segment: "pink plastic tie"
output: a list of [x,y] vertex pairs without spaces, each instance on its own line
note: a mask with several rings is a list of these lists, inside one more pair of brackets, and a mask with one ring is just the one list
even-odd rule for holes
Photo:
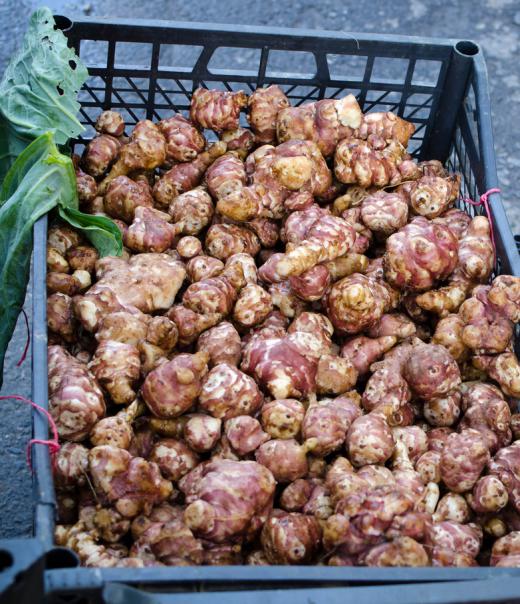
[[28,350],[30,345],[31,339],[29,323],[27,315],[24,309],[21,310],[25,320],[26,330],[26,341],[23,353],[16,365],[18,367],[20,367],[26,359]]
[[493,248],[494,256],[494,262],[496,262],[496,248],[494,234],[494,229],[491,210],[488,198],[492,194],[501,192],[500,188],[492,188],[487,191],[481,195],[478,203],[470,198],[462,198],[463,202],[476,207],[483,206],[490,225],[490,235]]
[[46,417],[52,433],[52,439],[47,440],[39,439],[30,439],[26,448],[26,456],[27,464],[32,472],[31,449],[33,444],[40,444],[48,447],[52,463],[54,467],[56,453],[61,449],[58,440],[58,433],[56,425],[52,417],[48,411],[33,401],[19,395],[7,395],[5,396],[0,396],[0,400],[6,400],[13,399],[30,405]]

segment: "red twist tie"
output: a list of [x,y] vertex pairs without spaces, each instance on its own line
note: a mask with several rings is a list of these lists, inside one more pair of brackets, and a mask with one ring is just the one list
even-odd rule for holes
[[16,365],[18,368],[22,365],[26,358],[28,350],[30,345],[31,339],[29,323],[27,315],[24,309],[22,307],[21,313],[23,314],[25,321],[27,338],[26,336],[26,343],[22,355]]
[[462,201],[470,205],[475,206],[483,206],[490,225],[490,236],[493,248],[494,256],[494,262],[496,262],[496,247],[494,235],[494,229],[491,210],[488,198],[491,195],[495,193],[500,193],[502,189],[496,188],[492,188],[487,191],[481,195],[478,202],[474,201],[470,198],[462,198]]
[[52,417],[48,411],[33,401],[19,395],[8,395],[4,396],[0,396],[0,400],[6,400],[13,399],[30,405],[45,416],[52,432],[52,439],[47,440],[39,439],[33,439],[29,440],[26,450],[26,456],[27,464],[31,471],[33,471],[31,459],[31,449],[33,444],[40,444],[48,447],[53,467],[55,462],[55,455],[61,448],[58,441],[58,433],[56,425]]

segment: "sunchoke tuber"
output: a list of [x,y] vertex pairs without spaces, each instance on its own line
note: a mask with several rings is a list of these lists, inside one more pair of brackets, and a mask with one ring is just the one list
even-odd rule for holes
[[133,518],[142,512],[149,513],[153,506],[166,500],[172,493],[172,483],[162,478],[157,465],[138,457],[134,457],[126,450],[106,445],[93,447],[89,453],[89,467],[94,486],[99,493],[109,501],[120,514],[126,518]]
[[277,137],[279,142],[297,139],[312,141],[316,143],[325,157],[332,156],[339,141],[351,135],[355,129],[359,128],[362,122],[362,115],[361,110],[354,96],[350,94],[339,100],[327,99],[302,105],[298,107],[287,107],[279,111],[277,117]]
[[89,367],[101,386],[108,392],[112,400],[118,404],[129,404],[136,398],[135,386],[140,376],[140,356],[136,345],[114,341],[106,340],[101,342],[97,348]]
[[167,254],[137,254],[128,261],[121,258],[107,257],[99,260],[96,267],[97,281],[85,294],[74,299],[74,310],[84,328],[90,331],[97,331],[104,315],[117,311],[136,309],[146,313],[169,308],[172,304],[186,274],[184,265]]
[[107,214],[112,217],[123,221],[129,223],[134,219],[135,211],[139,206],[151,208],[153,204],[153,200],[149,185],[145,182],[132,180],[127,176],[118,176],[109,183],[104,198],[104,209]]
[[294,439],[273,439],[264,443],[256,450],[255,455],[256,461],[270,470],[276,481],[280,483],[290,483],[297,479],[305,477],[308,472],[308,466],[307,453],[313,449],[315,442],[308,440],[305,444],[301,445]]
[[219,141],[209,146],[207,150],[201,153],[191,162],[180,163],[175,165],[169,170],[163,174],[155,184],[153,188],[153,196],[156,203],[162,208],[168,208],[175,198],[199,185],[207,168],[213,163],[213,161],[225,153],[226,149],[225,143]]
[[397,231],[406,225],[408,217],[408,205],[403,196],[398,193],[393,193],[382,191],[378,191],[367,196],[363,201],[361,205],[361,217],[364,224],[372,231],[387,236]]
[[385,277],[391,285],[400,289],[416,291],[423,291],[432,287],[437,281],[446,279],[455,269],[458,258],[458,242],[448,227],[430,222],[422,217],[417,217],[399,231],[390,236],[386,243],[386,252],[383,259]]
[[239,125],[239,115],[241,110],[246,107],[248,101],[248,97],[243,91],[233,92],[214,90],[209,90],[202,88],[197,88],[193,93],[191,101],[190,112],[190,117],[193,123],[202,128],[206,128],[219,132],[236,129]]
[[385,284],[373,278],[360,274],[354,274],[334,283],[326,299],[328,317],[336,329],[343,333],[356,334],[361,332],[375,324],[382,316],[386,312],[392,308],[393,302],[389,289]]
[[201,352],[194,354],[179,354],[170,361],[161,365],[147,375],[143,385],[142,392],[144,400],[154,415],[158,417],[169,418],[177,417],[185,412],[193,406],[202,390],[202,379],[207,372],[207,364],[208,354]]
[[177,482],[186,474],[195,468],[199,462],[199,456],[187,446],[184,442],[170,438],[160,440],[155,443],[148,460],[156,463],[161,473],[166,479]]
[[258,420],[248,415],[240,415],[226,421],[224,429],[226,435],[233,449],[241,456],[246,455],[254,451],[265,442],[270,439],[270,435],[263,431],[261,424]]
[[496,356],[477,356],[473,358],[473,363],[476,368],[484,371],[499,384],[502,391],[508,396],[516,398],[520,398],[520,364],[514,352],[505,352]]
[[166,159],[166,141],[158,126],[149,120],[143,120],[138,122],[131,133],[129,142],[121,147],[119,153],[117,160],[113,165],[109,173],[104,179],[100,185],[99,192],[104,193],[109,183],[115,178],[122,175],[126,175],[133,171],[140,170],[152,170],[164,164]]
[[261,540],[267,560],[273,564],[302,564],[312,562],[319,550],[321,539],[321,529],[317,520],[312,516],[296,513],[289,513],[275,509],[271,513],[266,522],[262,531]]
[[80,441],[85,439],[96,422],[104,416],[106,410],[104,398],[97,382],[86,366],[78,361],[64,349],[60,346],[50,346],[48,350],[49,396],[49,411],[55,422],[60,437],[72,441]]
[[268,402],[264,404],[261,410],[261,420],[263,428],[272,438],[281,439],[286,439],[295,438],[299,436],[302,424],[305,414],[305,408],[299,401],[292,399],[281,399]]
[[184,512],[184,521],[194,534],[215,543],[236,542],[241,540],[250,530],[261,526],[269,513],[276,483],[270,471],[265,467],[253,461],[235,461],[223,459],[200,464],[180,481],[180,487],[185,495],[187,506]]
[[302,435],[305,440],[314,439],[312,453],[317,456],[325,456],[339,449],[344,443],[347,431],[354,420],[362,414],[359,402],[359,395],[353,392],[349,395],[340,396],[335,399],[324,399],[310,404],[305,414],[302,426]]
[[227,420],[240,415],[253,415],[261,408],[263,397],[258,387],[253,379],[232,365],[222,363],[214,366],[204,378],[202,384],[199,399],[199,405],[200,409],[216,418]]
[[157,124],[166,141],[166,161],[170,162],[185,162],[192,161],[196,156],[204,151],[206,141],[203,135],[190,122],[180,114],[174,114],[172,117],[162,120]]
[[286,96],[280,88],[276,85],[271,85],[265,88],[257,88],[248,99],[248,120],[252,130],[255,134],[256,142],[264,144],[271,144],[276,142],[277,117],[281,110],[287,108],[290,104]]
[[471,429],[465,429],[459,434],[453,433],[447,438],[441,454],[440,468],[442,480],[451,491],[458,493],[462,493],[472,489],[490,458],[488,447],[484,439],[478,431]]
[[197,351],[206,352],[209,356],[209,362],[210,366],[215,366],[219,364],[224,363],[229,365],[238,366],[241,355],[241,344],[240,335],[230,322],[221,322],[216,326],[209,329],[200,335],[197,344]]

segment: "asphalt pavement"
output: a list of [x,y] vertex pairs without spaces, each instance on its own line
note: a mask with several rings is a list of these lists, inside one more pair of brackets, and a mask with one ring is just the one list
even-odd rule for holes
[[[520,232],[520,213],[516,179],[520,168],[520,71],[518,59],[520,51],[520,5],[517,0],[458,0],[454,3],[443,0],[413,0],[407,1],[367,0],[363,2],[347,0],[295,0],[288,2],[281,0],[268,0],[245,2],[241,0],[192,0],[188,2],[156,0],[152,3],[141,0],[68,2],[53,0],[47,4],[57,13],[66,15],[73,19],[75,15],[108,16],[131,18],[156,18],[188,21],[294,27],[362,32],[380,32],[410,35],[448,37],[475,40],[483,47],[489,71],[499,178],[510,221],[515,232]],[[0,424],[0,537],[26,536],[32,532],[31,477],[25,463],[25,446],[30,436],[30,410],[12,401],[0,401],[6,413]],[[23,34],[30,12],[40,4],[23,0],[0,0],[0,74]],[[20,320],[7,357],[2,394],[30,395],[30,359],[19,368],[15,365],[25,345],[26,335],[24,323]],[[25,307],[29,315],[31,302],[29,294]]]

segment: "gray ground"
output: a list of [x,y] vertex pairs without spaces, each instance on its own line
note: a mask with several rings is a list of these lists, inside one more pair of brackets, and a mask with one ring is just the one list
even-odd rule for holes
[[[520,50],[520,6],[517,0],[458,0],[454,3],[443,0],[418,0],[402,1],[372,0],[363,2],[343,0],[309,0],[246,2],[242,0],[191,0],[187,2],[127,0],[123,3],[112,0],[73,3],[52,0],[48,3],[55,12],[70,16],[85,15],[167,19],[297,27],[365,32],[379,32],[474,39],[483,46],[488,63],[494,118],[495,138],[500,180],[510,219],[516,232],[520,232],[520,211],[516,204],[516,175],[520,167],[520,130],[518,117],[520,113],[520,70],[517,63]],[[31,479],[25,464],[25,445],[30,433],[30,414],[28,409],[15,402],[2,402],[6,414],[0,426],[0,537],[31,534]],[[38,4],[23,0],[0,0],[0,73],[20,39],[30,12]],[[20,322],[9,352],[2,394],[15,392],[30,396],[30,362],[19,369],[14,366],[25,344],[25,330]],[[30,311],[29,298],[25,308]]]

